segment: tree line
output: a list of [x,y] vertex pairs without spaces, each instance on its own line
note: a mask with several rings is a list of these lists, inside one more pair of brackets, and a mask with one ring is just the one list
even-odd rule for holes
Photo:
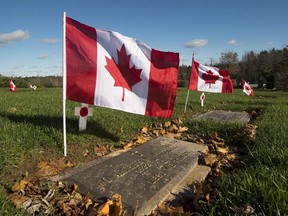
[[[240,61],[237,52],[230,51],[222,52],[219,62],[214,64],[211,62],[210,66],[217,67],[221,69],[231,71],[230,77],[234,82],[234,87],[241,87],[241,80],[243,79],[251,84],[257,84],[259,88],[275,89],[274,88],[287,91],[288,89],[288,46],[279,50],[274,48],[268,51],[264,50],[260,52],[253,52],[255,51],[246,52]],[[62,76],[48,76],[46,77],[13,77],[13,81],[17,87],[22,88],[28,87],[30,83],[39,87],[62,87]],[[178,84],[179,87],[187,87],[189,83],[191,69],[191,65],[179,65]],[[10,77],[4,76],[0,74],[0,87],[4,88],[9,86]]]
[[[36,86],[41,88],[42,87],[48,88],[53,87],[62,87],[62,76],[47,76],[45,77],[12,77],[12,79],[17,88],[27,88],[29,87],[29,83],[31,83],[31,85],[36,85]],[[11,78],[0,74],[0,87],[3,88],[9,88],[10,80]]]

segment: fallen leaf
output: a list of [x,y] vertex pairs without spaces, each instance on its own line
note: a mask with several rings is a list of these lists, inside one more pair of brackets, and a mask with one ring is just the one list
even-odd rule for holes
[[177,125],[178,126],[183,123],[181,119],[177,118],[179,119],[176,119],[172,120],[172,123]]
[[246,124],[244,130],[245,131],[247,135],[243,142],[245,144],[246,144],[250,141],[254,141],[256,137],[257,130],[257,126],[252,124]]
[[49,161],[49,166],[53,167],[60,171],[64,170],[67,166],[64,158],[59,158],[61,159],[57,159]]
[[224,155],[228,154],[229,151],[228,148],[217,147],[216,150],[218,154]]
[[224,139],[219,137],[217,132],[215,131],[213,131],[210,133],[210,137],[213,138],[211,139],[220,143],[224,142]]
[[253,214],[255,210],[254,209],[254,208],[247,204],[245,204],[239,207],[235,206],[236,207],[230,207],[233,211],[239,214],[244,214],[249,215]]
[[214,140],[216,140],[218,137],[218,133],[216,131],[212,131],[210,134],[210,137]]
[[33,195],[41,193],[39,192],[41,191],[37,182],[32,182],[32,181],[31,179],[31,183],[29,179],[28,185],[27,183],[25,190],[25,194],[28,193],[26,194]]
[[26,187],[26,186],[28,183],[29,182],[25,180],[21,180],[21,181],[16,183],[12,186],[12,190],[13,192],[20,191],[24,191]]
[[49,165],[48,161],[41,161],[43,162],[39,162],[37,166],[39,167],[37,168],[41,168],[39,169],[44,168]]
[[182,135],[182,133],[176,133],[175,135],[174,133],[174,138],[177,139],[181,139]]
[[212,144],[216,146],[214,147],[219,147],[217,146],[221,147],[224,147],[225,145],[225,141],[224,140],[222,141],[211,140]]
[[142,144],[148,141],[147,140],[147,139],[141,136],[139,136],[136,140],[135,142],[138,144]]
[[157,209],[155,209],[152,215],[154,216],[163,215],[170,215],[174,210],[175,212],[175,208],[170,205],[168,205],[165,203],[161,202],[161,203],[157,205]]
[[48,166],[43,167],[37,171],[36,175],[39,177],[43,177],[55,175],[60,172],[59,171],[57,168],[51,167],[50,165],[46,165]]
[[171,123],[172,122],[168,121],[164,123],[164,127],[169,128],[167,127],[171,126]]
[[132,148],[133,145],[130,141],[129,143],[123,146],[123,149],[127,150],[128,149]]
[[97,214],[97,216],[109,216],[109,207],[112,203],[111,199],[110,201],[109,199],[108,201],[102,204],[99,208]]
[[122,212],[123,207],[122,204],[122,200],[121,195],[117,194],[114,194],[112,197],[112,204],[110,205],[109,212],[109,216],[120,216]]
[[37,215],[37,214],[40,210],[40,209],[43,205],[40,203],[33,205],[28,208],[27,207],[27,212],[33,215]]
[[213,154],[209,154],[205,156],[204,160],[206,165],[211,166],[216,162],[218,161],[217,155]]
[[88,209],[90,205],[94,204],[93,203],[92,199],[90,197],[90,193],[89,192],[85,195],[84,199],[85,209]]
[[109,150],[104,146],[97,146],[95,147],[94,148],[94,153],[98,156],[102,156],[108,154],[109,154]]
[[253,118],[258,116],[258,113],[254,110],[253,109],[250,113],[250,114]]
[[165,135],[166,134],[166,130],[164,129],[162,129],[158,132],[162,135]]
[[78,185],[74,183],[71,187],[71,194],[72,194],[77,191],[78,187]]
[[210,193],[207,193],[205,197],[207,203],[210,203]]
[[149,128],[149,126],[146,126],[142,128],[141,131],[142,134],[148,134]]
[[159,131],[157,130],[153,130],[153,132],[152,133],[157,136],[159,136]]
[[23,203],[25,206],[25,202],[28,202],[26,201],[30,202],[30,201],[32,202],[30,197],[17,194],[13,194],[9,196],[8,197],[14,205],[18,208],[22,208]]
[[237,157],[237,155],[233,153],[231,153],[226,156],[228,160],[235,160]]
[[174,133],[169,133],[169,132],[163,135],[163,136],[173,139],[174,139],[175,135]]
[[164,129],[163,128],[163,127],[162,123],[157,122],[153,124],[155,129],[158,130]]
[[182,133],[187,131],[190,129],[187,127],[182,127],[180,126],[177,132],[180,133]]
[[176,133],[178,130],[178,126],[177,126],[173,124],[167,128],[168,133],[169,132]]
[[87,149],[86,148],[83,152],[83,156],[86,157],[89,155],[89,150]]
[[17,108],[15,107],[11,107],[7,109],[7,112],[13,113],[17,111]]
[[72,198],[71,196],[69,203],[69,206],[76,206],[82,202],[83,198],[81,194],[77,192],[73,192]]
[[61,209],[64,214],[64,215],[68,215],[69,214],[67,213],[72,211],[72,209],[68,204],[64,203],[61,204]]
[[76,166],[74,164],[74,163],[69,160],[69,161],[66,162],[66,165],[68,168]]
[[123,125],[120,129],[120,132],[123,133],[124,132]]
[[182,205],[181,207],[178,207],[170,213],[170,216],[177,216],[181,215],[182,216],[184,212],[183,209]]

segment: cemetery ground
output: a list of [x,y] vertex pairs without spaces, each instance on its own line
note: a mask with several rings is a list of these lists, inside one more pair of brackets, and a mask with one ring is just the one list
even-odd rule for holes
[[[157,215],[192,215],[196,213],[203,215],[288,215],[288,107],[288,93],[277,91],[255,91],[255,97],[243,96],[242,90],[236,89],[233,94],[218,94],[206,93],[204,107],[200,106],[200,99],[201,92],[190,92],[187,111],[184,115],[184,109],[187,91],[183,88],[178,90],[176,104],[173,118],[169,119],[152,118],[94,106],[93,116],[88,118],[87,130],[83,132],[78,132],[78,117],[74,117],[74,108],[81,103],[66,101],[67,127],[67,157],[63,158],[62,109],[62,89],[52,88],[40,88],[35,91],[28,89],[19,89],[15,94],[6,89],[0,89],[0,215],[32,215],[20,208],[15,208],[14,204],[27,209],[34,202],[38,199],[38,207],[42,205],[50,206],[49,201],[58,195],[58,198],[62,196],[63,200],[58,202],[58,209],[55,214],[61,210],[63,215],[78,211],[75,206],[78,205],[82,212],[94,203],[87,195],[81,195],[77,193],[77,185],[66,186],[59,183],[55,185],[40,178],[47,175],[55,175],[72,166],[79,166],[101,156],[112,152],[142,144],[147,140],[157,136],[166,136],[207,145],[209,152],[203,158],[202,163],[211,167],[211,171],[203,184],[190,185],[194,190],[194,195],[182,201],[182,206],[159,206]],[[212,110],[246,111],[252,115],[252,120],[249,124],[227,123],[196,119],[195,116]],[[26,197],[32,194],[36,194],[33,199],[21,201],[21,197]],[[160,124],[164,131],[158,129]],[[65,200],[69,195],[69,202]],[[34,209],[38,208],[35,203]],[[172,129],[167,129],[172,125]],[[44,211],[39,214],[44,215]]]

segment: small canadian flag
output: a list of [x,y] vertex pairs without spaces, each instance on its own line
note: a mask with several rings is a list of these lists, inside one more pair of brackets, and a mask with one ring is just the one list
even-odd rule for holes
[[10,80],[10,90],[11,92],[15,92],[16,91],[16,87],[12,80]]
[[250,85],[244,80],[242,80],[242,84],[243,90],[244,93],[250,96],[254,96],[254,92]]

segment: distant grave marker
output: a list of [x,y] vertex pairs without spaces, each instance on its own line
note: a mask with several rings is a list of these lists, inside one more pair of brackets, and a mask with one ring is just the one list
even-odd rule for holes
[[150,213],[156,207],[159,202],[163,201],[177,185],[185,179],[198,164],[199,151],[205,151],[207,147],[189,142],[159,137],[142,145],[120,154],[114,157],[109,157],[99,162],[81,169],[72,171],[70,176],[66,174],[63,180],[78,184],[78,188],[79,192],[85,194],[89,191],[95,201],[107,196],[111,198],[113,194],[118,193],[122,196],[123,205],[127,215],[137,215],[142,216]]
[[201,119],[206,119],[223,122],[235,122],[242,123],[244,124],[249,122],[251,118],[251,115],[245,112],[236,112],[220,110],[214,110],[200,115],[196,118]]

